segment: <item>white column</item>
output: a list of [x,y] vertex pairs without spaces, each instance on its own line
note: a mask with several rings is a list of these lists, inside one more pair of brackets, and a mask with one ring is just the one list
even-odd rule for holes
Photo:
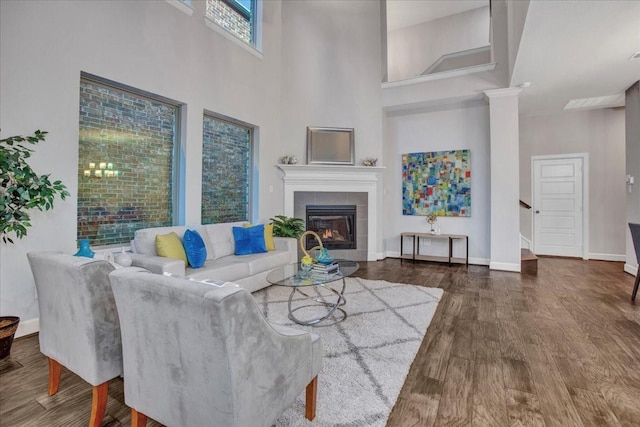
[[522,90],[518,87],[484,91],[490,102],[490,206],[491,214],[490,229],[490,269],[520,272],[519,187],[519,146],[518,97]]

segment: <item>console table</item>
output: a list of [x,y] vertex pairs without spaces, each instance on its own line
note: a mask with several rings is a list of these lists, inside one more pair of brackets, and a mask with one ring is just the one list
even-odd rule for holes
[[[463,263],[468,267],[468,258],[469,254],[468,243],[468,235],[439,234],[408,232],[401,232],[401,247],[400,254],[401,262],[405,259],[410,259],[415,263],[416,260],[446,262],[451,265],[452,261],[455,263]],[[448,240],[448,257],[440,256],[433,256],[420,254],[420,239],[443,240]],[[464,240],[466,249],[465,258],[453,258],[453,240]],[[412,238],[412,254],[404,254],[404,237]]]

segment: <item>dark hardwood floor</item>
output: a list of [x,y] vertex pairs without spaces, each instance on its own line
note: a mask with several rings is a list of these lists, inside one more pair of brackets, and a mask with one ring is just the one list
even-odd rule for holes
[[[389,419],[388,426],[609,426],[640,426],[640,298],[637,306],[629,302],[634,278],[622,272],[622,263],[548,258],[540,258],[538,276],[490,271],[485,267],[421,263],[415,265],[393,259],[362,264],[357,276],[442,288],[445,292]],[[59,394],[47,397],[47,363],[38,350],[37,335],[16,340],[10,358],[0,362],[0,426],[87,426],[89,418],[91,387],[64,370]],[[113,380],[110,384],[107,412],[103,426],[125,426],[130,424],[129,409],[124,405],[122,380]]]

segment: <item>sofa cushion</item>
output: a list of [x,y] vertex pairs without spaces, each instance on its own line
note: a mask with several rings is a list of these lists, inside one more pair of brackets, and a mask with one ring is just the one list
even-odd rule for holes
[[186,227],[182,226],[170,226],[168,227],[158,227],[141,229],[136,231],[134,235],[135,247],[136,254],[137,253],[145,255],[157,256],[158,254],[156,248],[156,236],[159,234],[166,234],[174,231],[180,238],[184,233]]
[[187,277],[197,280],[212,279],[220,281],[234,281],[238,279],[246,277],[250,275],[249,269],[249,265],[243,261],[244,257],[227,256],[227,257],[212,261],[206,261],[203,267],[199,269],[187,269]]
[[156,235],[156,251],[159,256],[183,260],[186,266],[188,262],[182,242],[175,232],[171,232],[167,234],[160,234]]
[[183,238],[183,244],[189,264],[193,268],[201,268],[207,257],[207,252],[205,244],[201,236],[197,231],[189,229],[185,231]]
[[280,251],[272,251],[267,254],[255,254],[242,257],[249,267],[249,274],[252,275],[258,274],[262,272],[272,270],[278,267],[289,264],[289,260],[290,256],[288,252]]
[[267,252],[264,235],[264,225],[255,225],[257,226],[245,227],[233,227],[232,229],[234,237],[235,247],[234,255],[246,255]]
[[226,256],[234,254],[235,246],[232,228],[235,226],[240,227],[247,222],[234,222],[232,223],[209,224],[204,226],[208,237],[209,244],[207,249],[212,248],[211,253],[207,259],[215,260]]
[[165,234],[171,232],[175,232],[181,239],[183,236],[185,231],[190,228],[198,231],[202,238],[205,244],[207,252],[207,259],[213,259],[213,251],[210,245],[209,238],[207,233],[206,226],[199,226],[178,226],[156,227],[137,230],[134,236],[134,244],[132,248],[135,252],[143,255],[156,256],[158,255],[155,244],[155,236],[159,234]]

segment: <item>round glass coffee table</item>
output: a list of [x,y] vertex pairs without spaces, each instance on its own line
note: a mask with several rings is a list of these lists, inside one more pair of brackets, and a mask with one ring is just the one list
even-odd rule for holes
[[[283,286],[292,288],[288,303],[289,318],[296,323],[303,325],[314,325],[328,318],[338,309],[344,316],[340,321],[347,317],[347,313],[341,308],[346,302],[344,295],[346,284],[345,278],[356,272],[359,268],[359,264],[353,261],[345,260],[334,260],[339,266],[338,270],[333,273],[303,272],[300,263],[295,263],[280,267],[270,272],[266,279],[271,285]],[[319,316],[304,320],[297,318],[295,313],[299,310],[311,307],[316,307],[323,306],[327,309]],[[313,301],[312,303],[306,304],[293,308],[294,298],[298,293],[306,298],[301,302]],[[342,286],[337,286],[338,290],[326,285],[342,280]],[[321,293],[319,289],[325,289],[329,292]]]

